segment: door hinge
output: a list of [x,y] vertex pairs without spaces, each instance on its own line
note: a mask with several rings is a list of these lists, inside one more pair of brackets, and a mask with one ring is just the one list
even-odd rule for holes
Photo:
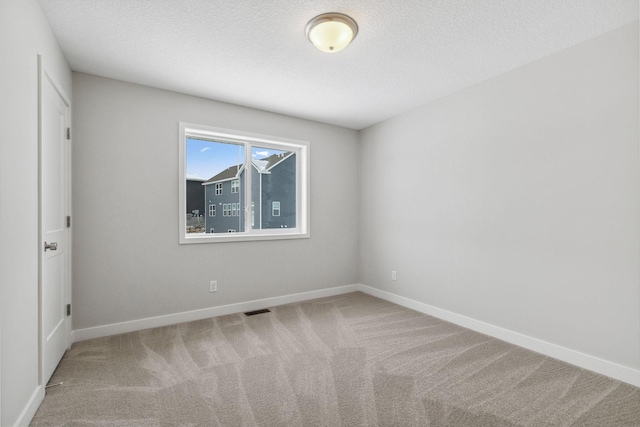
[[66,307],[66,312],[67,316],[70,316],[71,314],[71,304],[67,304]]
[[69,126],[67,129],[66,137],[68,141],[69,140],[71,139],[71,130]]
[[66,224],[67,228],[70,228],[71,226],[71,216],[67,216],[66,219]]

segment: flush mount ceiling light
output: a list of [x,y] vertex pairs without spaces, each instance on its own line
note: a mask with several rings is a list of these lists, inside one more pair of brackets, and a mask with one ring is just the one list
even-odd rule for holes
[[326,13],[317,16],[310,21],[306,27],[306,35],[310,42],[323,52],[332,53],[338,52],[346,47],[356,36],[358,32],[358,27],[355,21],[349,16],[339,13]]

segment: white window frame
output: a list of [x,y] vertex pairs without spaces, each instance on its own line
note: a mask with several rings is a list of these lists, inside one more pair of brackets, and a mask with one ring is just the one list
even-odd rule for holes
[[216,215],[216,205],[214,204],[209,204],[209,216],[211,217],[215,217]]
[[[280,215],[281,209],[281,205],[279,201],[272,201],[272,216],[275,217],[279,217]],[[276,209],[276,205],[277,203],[277,207]],[[277,210],[277,215],[276,213]]]
[[[291,239],[310,238],[310,233],[310,142],[207,126],[180,122],[179,127],[179,233],[179,244],[228,242]],[[220,233],[186,234],[186,140],[191,137],[201,138],[236,143],[241,143],[245,145],[245,154],[244,165],[251,164],[252,147],[256,146],[262,148],[295,152],[296,166],[296,227],[282,228],[258,229],[245,225],[245,230],[241,232],[229,233]],[[248,174],[240,192],[244,200],[244,206],[251,206],[251,180]],[[238,209],[238,215],[244,215],[244,224],[251,224],[252,209]]]
[[233,194],[237,194],[239,191],[240,184],[240,180],[236,179],[231,181],[231,193]]
[[221,183],[216,183],[215,186],[215,195],[222,195],[223,193],[223,184]]

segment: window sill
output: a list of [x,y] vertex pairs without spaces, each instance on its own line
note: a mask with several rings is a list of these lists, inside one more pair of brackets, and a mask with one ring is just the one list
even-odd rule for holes
[[266,233],[254,234],[232,233],[221,233],[217,235],[206,234],[192,235],[180,235],[180,244],[194,244],[217,243],[236,242],[259,241],[285,240],[296,239],[304,239],[309,238],[311,234],[293,231],[289,233]]

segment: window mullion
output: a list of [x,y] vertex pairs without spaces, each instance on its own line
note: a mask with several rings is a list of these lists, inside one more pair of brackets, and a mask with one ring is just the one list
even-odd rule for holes
[[244,193],[244,207],[243,211],[245,228],[244,229],[245,233],[249,234],[253,234],[253,228],[251,224],[251,216],[252,180],[252,153],[253,145],[249,142],[245,142],[245,171],[244,176],[245,176],[243,189]]

